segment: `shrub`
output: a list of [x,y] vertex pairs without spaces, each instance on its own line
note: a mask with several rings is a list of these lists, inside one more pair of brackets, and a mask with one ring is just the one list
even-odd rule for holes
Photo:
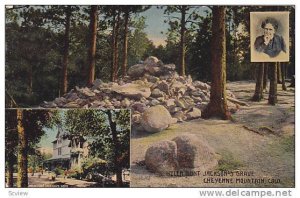
[[52,171],[57,175],[63,175],[64,174],[64,170],[62,168],[58,167],[57,167]]

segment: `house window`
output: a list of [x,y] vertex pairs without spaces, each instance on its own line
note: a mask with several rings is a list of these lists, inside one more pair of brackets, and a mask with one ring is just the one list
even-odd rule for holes
[[61,155],[61,148],[58,148],[58,155]]

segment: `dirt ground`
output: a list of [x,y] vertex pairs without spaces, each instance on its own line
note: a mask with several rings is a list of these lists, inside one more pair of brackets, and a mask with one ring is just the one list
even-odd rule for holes
[[[94,188],[98,187],[102,187],[103,186],[99,186],[99,184],[95,182],[91,182],[82,180],[78,180],[70,178],[65,178],[61,176],[56,178],[54,181],[49,180],[48,176],[46,173],[40,176],[37,176],[40,174],[36,173],[33,177],[31,174],[28,174],[28,178],[29,188],[76,188],[83,188],[90,187],[90,188],[94,187]],[[17,178],[17,174],[15,173],[14,173],[14,179],[16,182]]]
[[[283,91],[280,84],[278,87],[278,104],[274,106],[267,105],[268,93],[264,93],[264,99],[260,102],[249,101],[254,93],[255,83],[247,81],[239,81],[227,83],[227,88],[233,92],[239,100],[248,103],[250,106],[241,106],[239,110],[233,115],[233,121],[226,121],[214,119],[207,120],[199,119],[187,122],[178,123],[159,133],[149,135],[141,133],[132,137],[131,142],[131,187],[295,187],[295,140],[294,136],[295,132],[295,89],[288,87],[288,91]],[[219,165],[213,170],[215,174],[227,174],[227,176],[204,176],[205,172],[193,176],[169,177],[164,177],[156,175],[148,171],[143,163],[145,153],[148,147],[153,143],[162,140],[170,140],[175,137],[184,134],[192,134],[207,141],[208,143],[215,151],[219,160]]]

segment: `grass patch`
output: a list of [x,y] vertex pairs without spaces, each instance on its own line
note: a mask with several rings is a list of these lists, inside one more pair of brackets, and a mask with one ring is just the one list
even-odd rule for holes
[[238,169],[238,168],[243,166],[242,162],[234,158],[233,154],[229,152],[228,152],[221,154],[221,158],[218,162],[218,165],[217,170],[222,171],[232,171]]
[[290,152],[294,152],[295,150],[295,137],[294,135],[292,136],[285,137],[280,140],[280,144],[281,144],[283,149],[285,150],[283,151]]
[[177,130],[178,126],[174,125],[173,125],[168,128],[162,131],[157,133],[147,134],[146,136],[139,138],[135,138],[131,139],[132,144],[139,144],[148,146],[149,145],[155,142],[157,142],[163,140],[170,140],[177,136],[179,134],[174,132]]

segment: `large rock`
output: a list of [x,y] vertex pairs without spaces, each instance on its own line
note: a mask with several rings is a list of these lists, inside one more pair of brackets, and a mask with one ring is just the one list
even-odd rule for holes
[[129,100],[126,98],[121,101],[121,106],[125,107],[125,108],[129,107],[131,103],[130,100]]
[[155,66],[151,66],[147,65],[145,68],[148,73],[155,76],[158,76],[162,74],[162,69],[159,67]]
[[196,88],[198,88],[202,90],[209,90],[210,89],[210,85],[207,84],[203,82],[199,81],[194,81],[193,84]]
[[132,83],[128,83],[121,86],[114,86],[112,87],[112,91],[113,91],[127,97],[136,99],[140,99],[143,97],[148,98],[151,94],[150,88],[144,85]]
[[88,88],[87,87],[81,88],[80,88],[76,86],[75,88],[76,90],[77,91],[83,95],[87,97],[92,97],[96,95],[95,93]]
[[138,64],[134,65],[129,68],[127,73],[130,77],[135,78],[142,77],[144,75],[146,66],[142,64]]
[[169,112],[164,106],[160,105],[156,105],[149,108],[143,113],[141,120],[141,124],[146,131],[152,133],[159,132],[165,129],[172,123],[174,123],[174,121]]
[[199,136],[188,134],[190,135],[181,135],[176,137],[171,140],[173,141],[166,140],[160,141],[153,144],[147,149],[145,156],[145,162],[147,169],[153,172],[160,174],[165,175],[171,171],[190,170],[194,170],[203,172],[209,170],[213,170],[217,165],[217,157],[213,149]]
[[168,95],[170,95],[170,87],[168,83],[164,80],[160,82],[157,86],[158,89],[164,92]]
[[176,143],[177,147],[177,158],[178,164],[180,168],[194,168],[194,164],[197,150],[196,145],[195,146],[192,142],[192,139],[188,136],[183,135],[181,136],[176,137],[171,141],[174,141]]
[[188,120],[193,119],[200,118],[201,116],[201,110],[195,107],[193,107],[186,115]]
[[168,172],[177,170],[178,166],[177,157],[177,147],[175,142],[173,141],[161,141],[151,145],[147,150],[145,156],[145,162],[146,166],[150,171],[164,175],[166,175]]
[[175,99],[169,99],[165,101],[164,102],[166,107],[171,108],[171,107],[175,107],[176,106],[175,103]]
[[178,164],[180,169],[186,169],[188,168],[196,170],[201,171],[213,170],[217,165],[218,163],[217,156],[215,152],[203,138],[195,135],[183,135],[175,137],[172,141],[176,142],[177,148],[177,156]]
[[184,98],[180,98],[180,99],[175,100],[175,104],[179,107],[181,107],[183,109],[188,109],[193,105],[192,102],[191,102],[188,100]]
[[164,92],[163,92],[156,88],[157,89],[155,89],[151,92],[151,96],[155,98],[162,97],[164,96]]
[[175,64],[165,64],[167,65],[163,65],[162,67],[164,71],[175,71],[176,67]]
[[141,113],[143,113],[147,107],[144,103],[138,102],[135,103],[131,106],[132,110],[137,111]]
[[177,112],[172,116],[177,119],[178,122],[182,122],[186,120],[187,118],[185,114],[184,115],[183,111],[179,111]]
[[161,65],[159,59],[157,57],[151,56],[147,58],[143,63],[144,65],[154,67],[159,67]]

